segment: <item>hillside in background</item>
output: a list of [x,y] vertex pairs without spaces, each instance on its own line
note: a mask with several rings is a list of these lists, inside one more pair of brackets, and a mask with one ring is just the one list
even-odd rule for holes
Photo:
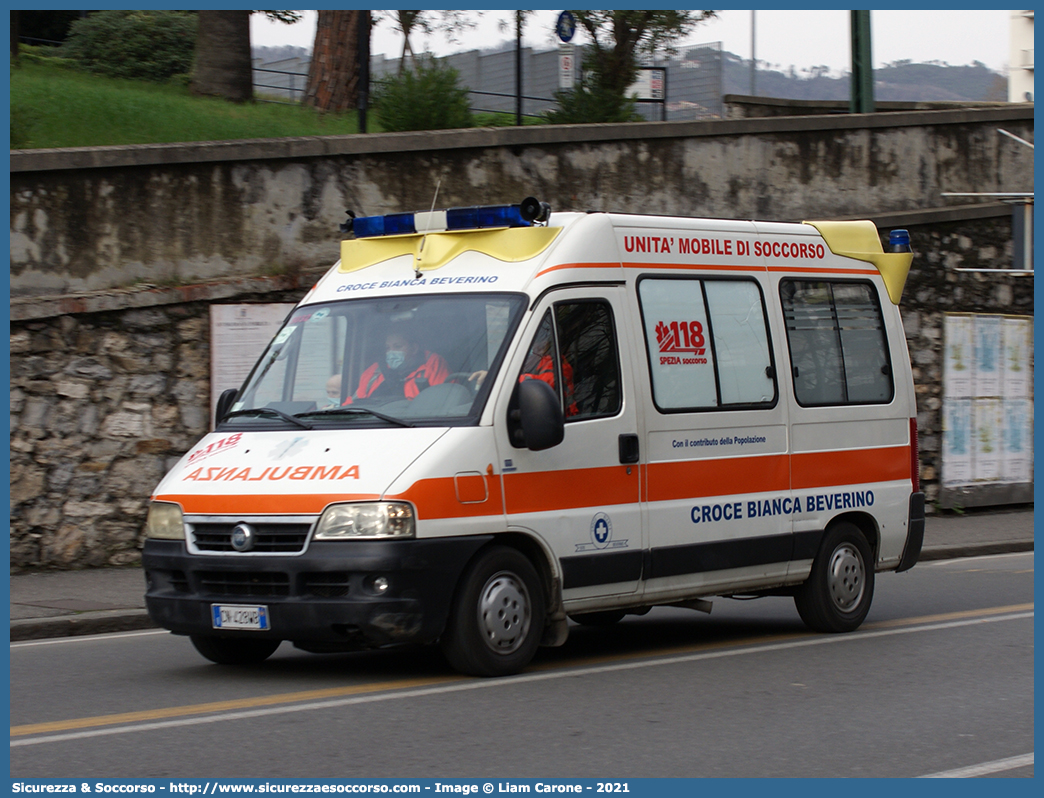
[[[910,61],[898,61],[875,70],[875,99],[879,101],[1007,101],[1007,78],[978,62],[963,66],[953,66],[943,63],[914,63]],[[803,100],[847,100],[849,96],[849,75],[830,76],[826,67],[798,71],[792,68],[787,71],[759,69],[756,75],[756,92],[758,96]],[[724,94],[750,94],[750,62],[725,51]]]
[[[954,66],[943,63],[914,63],[910,61],[898,61],[875,71],[875,99],[881,101],[1007,101],[1007,78],[978,62],[963,66]],[[759,68],[756,77],[756,95],[785,99],[808,100],[847,100],[849,96],[849,75],[831,76],[826,66],[799,71],[792,68],[785,70],[778,68]],[[746,95],[750,90],[750,62],[728,52],[722,52],[725,65],[723,93]],[[265,63],[296,57],[307,58],[311,51],[301,47],[253,47],[254,57]]]

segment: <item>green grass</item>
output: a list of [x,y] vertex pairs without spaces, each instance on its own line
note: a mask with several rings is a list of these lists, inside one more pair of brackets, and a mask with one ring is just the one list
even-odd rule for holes
[[[219,99],[193,96],[185,85],[153,83],[109,78],[61,67],[51,59],[34,58],[30,55],[11,67],[11,148],[41,148],[95,146],[349,134],[358,132],[356,114],[322,114],[296,105],[260,102],[236,104]],[[375,129],[375,120],[368,119],[368,129]]]

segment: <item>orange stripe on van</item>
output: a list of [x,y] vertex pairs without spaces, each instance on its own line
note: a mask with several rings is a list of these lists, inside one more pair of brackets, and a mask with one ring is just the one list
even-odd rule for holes
[[792,485],[794,490],[823,487],[910,479],[910,446],[904,446],[808,453],[796,453],[792,455]]
[[546,268],[538,272],[534,277],[539,277],[558,270],[567,269],[619,269],[620,264],[616,262],[608,262],[604,263],[568,263],[560,264]]
[[418,520],[427,520],[451,518],[467,518],[499,515],[503,515],[503,502],[500,478],[496,475],[488,475],[484,477],[489,497],[483,502],[473,502],[463,503],[458,499],[453,477],[433,478],[418,480],[403,493],[395,496],[387,495],[387,500],[402,500],[411,502],[417,507]]
[[867,275],[878,275],[881,273],[876,269],[860,269],[838,268],[812,267],[802,267],[781,266],[777,267],[768,267],[769,272],[795,273],[808,274],[833,274],[850,275],[854,274]]
[[582,507],[609,506],[639,502],[637,469],[632,466],[630,475],[627,466],[617,465],[608,467],[529,473],[504,473],[505,491],[507,495],[506,509],[509,514],[560,510]]
[[776,454],[763,456],[653,463],[648,466],[648,489],[647,500],[651,502],[710,496],[780,491],[789,489],[789,456]]
[[[891,447],[653,463],[642,466],[645,485],[644,501],[654,502],[711,496],[785,491],[912,479],[909,445]],[[412,501],[421,520],[493,516],[503,514],[543,512],[582,507],[610,506],[638,502],[638,469],[615,466],[529,473],[508,473],[503,475],[507,498],[506,507],[498,476],[486,475],[489,496],[485,502],[463,503],[458,500],[453,477],[421,479],[401,494],[384,496],[386,500]],[[165,494],[152,497],[158,501],[177,502],[187,514],[225,515],[318,514],[330,503],[381,500],[378,494],[218,495]]]
[[374,494],[309,494],[217,495],[168,494],[155,496],[154,500],[179,503],[186,514],[228,515],[319,514],[329,503],[376,500],[380,497]]
[[624,262],[623,267],[633,269],[660,270],[689,270],[712,271],[741,272],[747,273],[765,271],[765,267],[754,264],[743,265],[697,264],[662,263],[640,262]]

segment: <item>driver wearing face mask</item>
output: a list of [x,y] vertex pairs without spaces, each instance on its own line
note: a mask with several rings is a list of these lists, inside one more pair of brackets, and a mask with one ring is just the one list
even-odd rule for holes
[[356,392],[346,400],[345,404],[350,404],[353,398],[384,397],[391,399],[414,399],[424,388],[443,383],[449,374],[446,362],[440,355],[423,350],[413,338],[400,330],[394,330],[386,336],[384,361],[375,363],[363,372]]

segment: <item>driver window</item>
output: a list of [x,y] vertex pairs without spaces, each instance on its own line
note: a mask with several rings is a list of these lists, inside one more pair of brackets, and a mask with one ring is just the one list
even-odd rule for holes
[[540,379],[554,387],[562,404],[566,422],[615,415],[621,408],[621,391],[619,361],[611,308],[604,300],[557,303],[543,318],[527,354],[518,380]]

